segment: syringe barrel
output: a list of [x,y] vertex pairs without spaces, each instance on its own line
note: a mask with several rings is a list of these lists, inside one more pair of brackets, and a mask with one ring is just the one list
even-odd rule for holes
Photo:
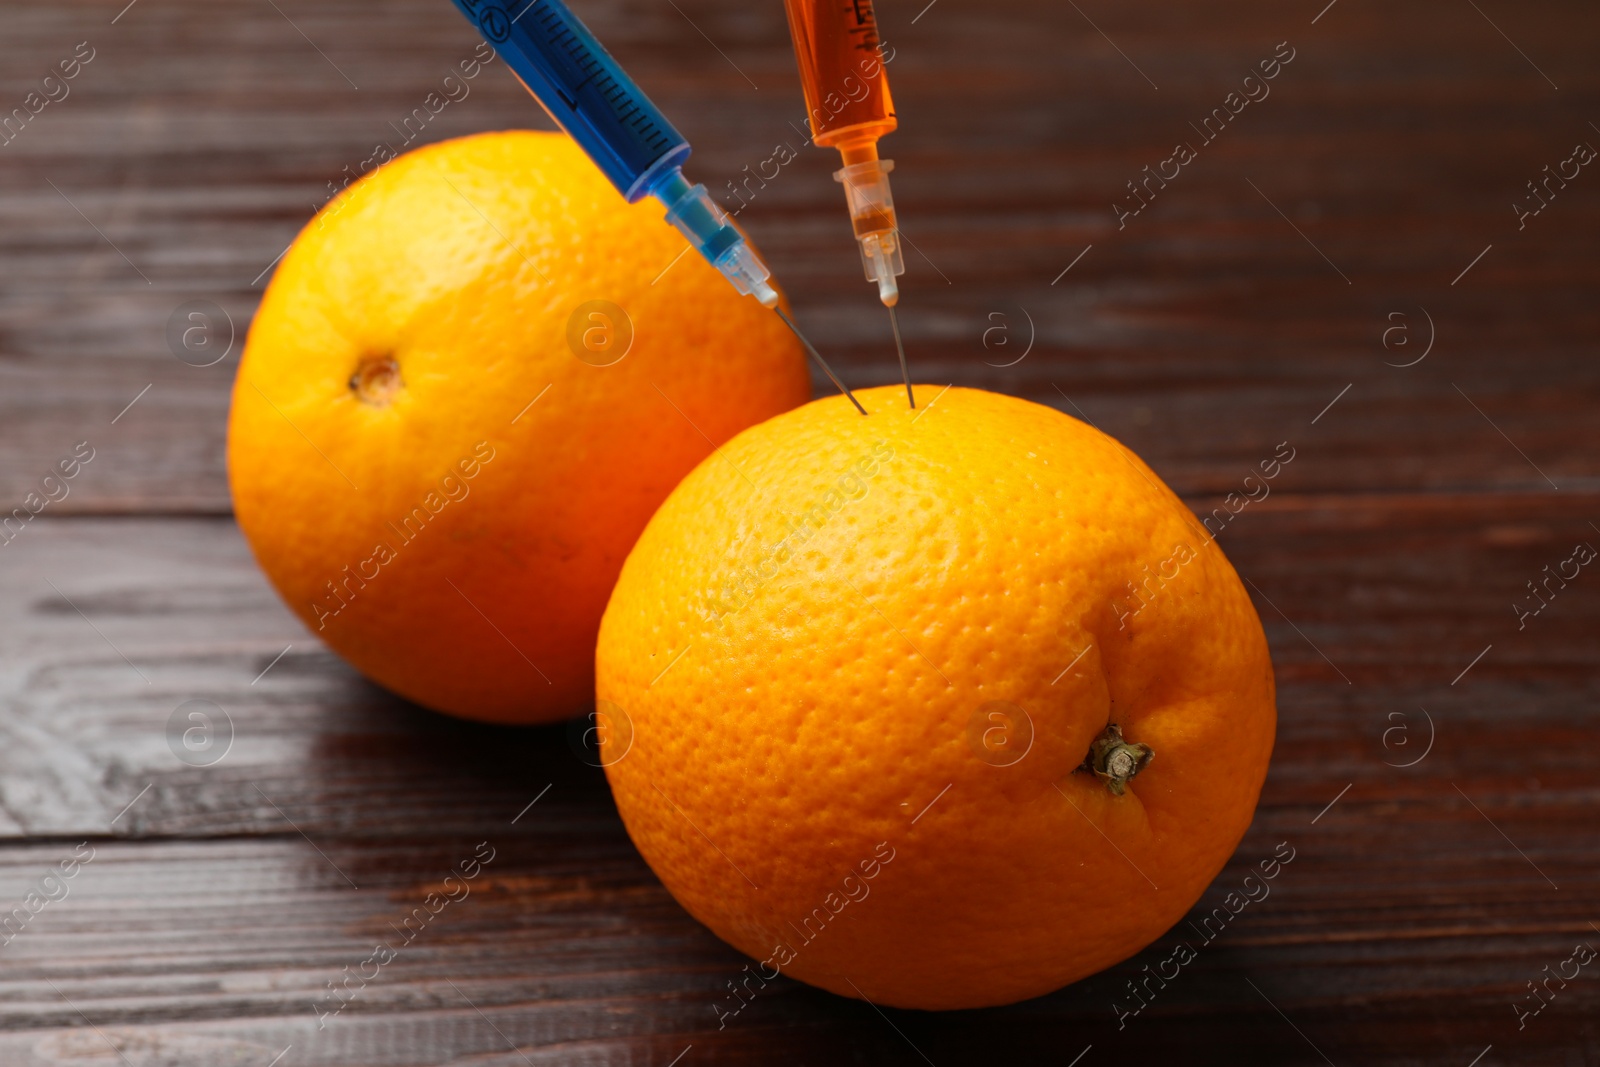
[[813,139],[818,146],[843,148],[872,143],[897,127],[897,121],[884,67],[888,59],[879,36],[872,0],[785,0]]
[[648,195],[660,180],[683,165],[691,150],[686,140],[609,55],[590,31],[558,0],[506,0],[506,7],[487,0],[453,0],[556,122],[575,139],[629,203]]

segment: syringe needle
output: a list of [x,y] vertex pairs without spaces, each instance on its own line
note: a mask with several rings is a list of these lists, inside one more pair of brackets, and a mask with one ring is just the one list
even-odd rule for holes
[[905,386],[910,407],[914,410],[915,406],[914,397],[909,377],[908,367],[895,307],[891,305],[887,307],[890,318]]
[[811,356],[816,361],[836,387],[846,396],[864,417],[867,413],[860,403],[832,370],[820,354],[811,344],[779,306],[773,308],[777,314],[801,342]]

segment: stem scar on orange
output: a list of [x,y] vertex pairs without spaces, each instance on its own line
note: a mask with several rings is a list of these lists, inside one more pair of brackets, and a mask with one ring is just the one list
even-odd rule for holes
[[312,632],[371,679],[414,701],[465,717],[506,722],[548,721],[574,714],[593,699],[593,646],[601,613],[623,558],[656,506],[691,467],[742,428],[805,402],[811,389],[802,351],[777,316],[737,293],[649,205],[627,205],[567,136],[508,131],[445,142],[408,153],[350,187],[301,232],[278,268],[251,329],[233,395],[228,458],[236,517],[265,573]]
[[597,696],[632,725],[631,748],[605,766],[623,819],[642,855],[691,914],[757,961],[765,979],[777,972],[877,1004],[936,1009],[997,1005],[1045,993],[1131,956],[1181,918],[1223,866],[1249,824],[1268,765],[1275,725],[1273,676],[1260,621],[1234,570],[1191,513],[1142,461],[1113,439],[1053,409],[983,391],[919,386],[916,411],[896,386],[859,391],[868,418],[832,396],[744,431],[687,476],[654,516],[626,561],[602,622],[597,653]]

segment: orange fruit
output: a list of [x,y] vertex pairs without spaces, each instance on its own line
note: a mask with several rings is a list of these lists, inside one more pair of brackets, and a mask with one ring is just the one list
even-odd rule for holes
[[1224,865],[1249,823],[1266,771],[1275,729],[1273,676],[1260,621],[1235,572],[1190,512],[1135,455],[1111,438],[1050,408],[978,390],[917,388],[918,410],[896,386],[859,391],[867,418],[835,395],[745,430],[688,475],[655,514],[625,563],[601,625],[596,669],[605,765],[622,818],[643,856],[687,911],[752,958],[717,1008],[724,1021],[779,972],[838,993],[904,1008],[947,1009],[1001,1004],[1045,993],[1132,955],[1181,918]]
[[657,505],[694,465],[737,431],[807,400],[811,388],[802,350],[776,315],[736,293],[648,204],[628,205],[565,135],[519,131],[472,136],[409,152],[351,186],[302,231],[276,271],[251,328],[233,394],[227,457],[237,519],[266,575],[313,633],[374,681],[418,703],[462,716],[501,722],[547,721],[570,715],[592,701],[594,641],[601,613],[625,554]]

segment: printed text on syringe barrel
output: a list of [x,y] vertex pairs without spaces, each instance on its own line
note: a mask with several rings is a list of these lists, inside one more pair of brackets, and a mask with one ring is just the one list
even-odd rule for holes
[[648,194],[656,178],[682,164],[690,150],[686,140],[630,79],[587,29],[557,0],[512,1],[511,10],[481,0],[454,0],[559,125],[575,138],[626,199],[633,202]]

